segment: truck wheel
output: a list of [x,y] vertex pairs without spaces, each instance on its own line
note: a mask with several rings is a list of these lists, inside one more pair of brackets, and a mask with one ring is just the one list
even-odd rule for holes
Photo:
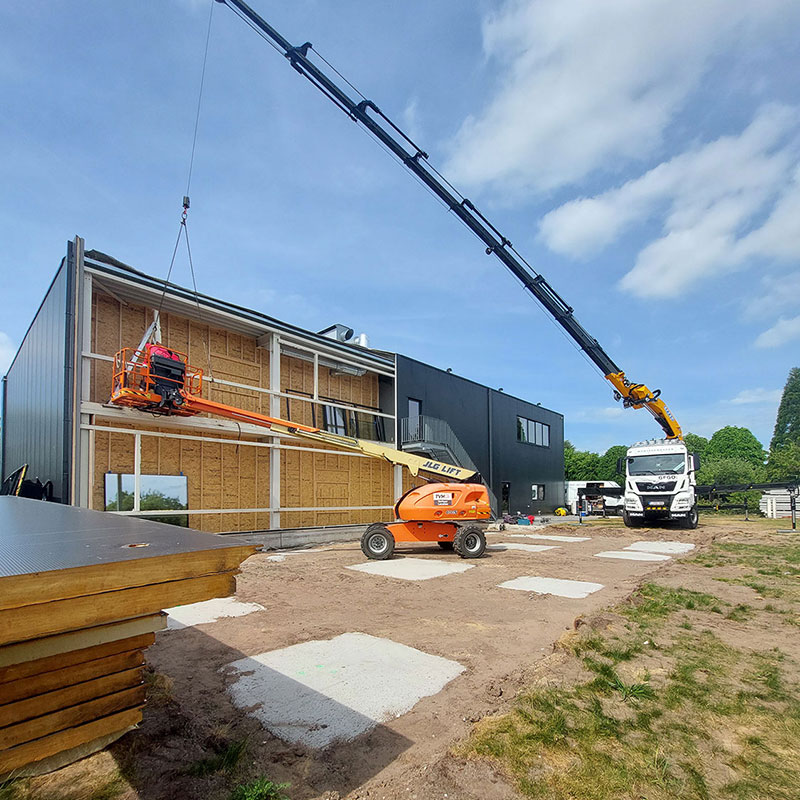
[[473,526],[459,529],[454,538],[453,543],[453,550],[462,558],[478,558],[482,556],[486,548],[486,540],[483,531],[477,527]]
[[688,515],[682,522],[682,527],[689,529],[696,529],[698,526],[699,517],[698,512],[696,507],[693,507],[690,511]]
[[436,543],[442,550],[446,550],[448,551],[453,550],[454,545],[452,541],[440,541]]
[[639,521],[632,519],[627,511],[622,511],[622,517],[624,525],[629,528],[635,528],[640,527]]
[[395,543],[394,537],[387,526],[382,523],[374,523],[367,528],[361,539],[361,549],[365,556],[374,560],[388,560],[393,554]]

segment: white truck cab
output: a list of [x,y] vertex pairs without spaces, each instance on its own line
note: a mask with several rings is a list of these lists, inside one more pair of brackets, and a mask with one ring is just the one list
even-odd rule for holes
[[625,461],[625,483],[623,521],[629,528],[650,522],[665,521],[677,521],[687,528],[696,528],[698,520],[695,493],[695,474],[700,464],[696,454],[689,453],[684,442],[680,440],[661,439],[638,442],[628,449]]

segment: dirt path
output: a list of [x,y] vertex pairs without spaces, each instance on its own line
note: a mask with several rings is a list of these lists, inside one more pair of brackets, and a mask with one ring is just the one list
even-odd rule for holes
[[[488,800],[517,796],[488,767],[473,763],[456,765],[447,755],[453,744],[467,735],[477,720],[504,711],[565,631],[575,628],[576,620],[623,601],[643,581],[675,568],[675,561],[654,562],[594,558],[599,551],[619,550],[640,538],[705,543],[720,529],[632,531],[608,523],[552,526],[544,534],[592,537],[588,542],[557,542],[500,534],[489,536],[490,544],[509,542],[555,546],[548,551],[492,550],[465,572],[421,581],[408,581],[359,573],[346,567],[366,562],[357,544],[337,544],[318,551],[275,560],[269,552],[249,558],[238,580],[237,600],[262,604],[264,611],[161,634],[147,656],[155,673],[143,726],[110,748],[123,776],[120,791],[107,796],[129,800],[227,800],[232,787],[258,776],[292,784],[286,791],[292,800],[439,797]],[[466,670],[437,694],[421,699],[410,711],[349,742],[335,744],[321,751],[283,742],[233,705],[226,687],[234,678],[223,669],[233,661],[301,643],[329,639],[351,631],[369,634],[460,663]],[[498,584],[524,575],[596,582],[605,587],[581,600],[498,588]],[[231,772],[208,766],[233,743],[247,741],[245,754]],[[428,548],[398,548],[397,556],[460,562],[453,554]],[[98,771],[108,770],[107,760],[95,757]],[[51,798],[72,797],[55,791],[51,782]]]
[[[267,611],[162,635],[148,656],[155,670],[172,678],[175,697],[183,710],[197,709],[212,728],[245,732],[258,741],[250,750],[253,772],[291,783],[293,800],[319,796],[327,791],[354,798],[396,796],[440,760],[452,742],[465,735],[473,722],[496,711],[526,683],[527,671],[552,650],[553,644],[581,616],[623,600],[644,577],[664,568],[664,563],[593,558],[596,552],[618,549],[648,535],[606,525],[548,529],[548,533],[567,535],[591,534],[590,541],[564,543],[498,535],[489,537],[492,544],[507,541],[553,545],[556,549],[534,553],[514,550],[493,551],[466,572],[423,581],[408,581],[356,573],[345,567],[365,561],[356,544],[338,545],[321,552],[288,556],[278,563],[262,553],[249,559],[238,582],[237,599],[263,604]],[[383,724],[353,742],[330,747],[321,753],[287,745],[270,735],[231,705],[220,668],[231,661],[307,641],[326,639],[348,632],[360,632],[384,638],[461,663],[467,671],[434,696],[422,699],[409,713]],[[501,582],[526,575],[593,581],[605,587],[581,600],[497,588]],[[404,549],[398,555],[444,561],[456,556],[427,548]],[[163,792],[144,790],[140,796],[156,798],[171,796],[167,788]],[[668,531],[669,539],[688,538],[677,531]],[[200,797],[187,785],[185,797]]]

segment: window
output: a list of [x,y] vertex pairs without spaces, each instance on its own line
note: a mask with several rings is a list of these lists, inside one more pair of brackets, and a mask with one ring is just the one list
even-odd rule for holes
[[540,502],[545,499],[545,485],[537,484],[533,484],[531,487],[531,500]]
[[[141,511],[164,510],[188,510],[188,498],[187,477],[183,475],[140,475],[140,500],[139,507]],[[105,511],[134,511],[135,476],[131,474],[105,473]],[[188,515],[182,514],[172,516],[146,515],[144,519],[188,527]]]
[[324,427],[326,431],[341,435],[347,435],[347,426],[346,413],[345,409],[331,406],[323,406]]
[[517,440],[523,442],[545,447],[550,447],[550,425],[518,416],[517,419]]

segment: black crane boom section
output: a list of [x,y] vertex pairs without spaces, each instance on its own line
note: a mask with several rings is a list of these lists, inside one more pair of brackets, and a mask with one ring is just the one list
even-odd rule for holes
[[485,245],[487,254],[493,254],[520,280],[523,285],[544,307],[606,376],[621,371],[595,338],[591,336],[573,316],[573,309],[563,300],[542,275],[530,271],[512,250],[511,242],[496,229],[480,212],[469,199],[457,196],[438,178],[427,164],[428,155],[423,151],[370,100],[356,102],[339,86],[308,58],[309,42],[295,47],[242,0],[216,0],[239,12],[249,23],[278,46],[296,71],[303,75],[355,121],[359,122],[395,155],[459,217],[478,237]]

